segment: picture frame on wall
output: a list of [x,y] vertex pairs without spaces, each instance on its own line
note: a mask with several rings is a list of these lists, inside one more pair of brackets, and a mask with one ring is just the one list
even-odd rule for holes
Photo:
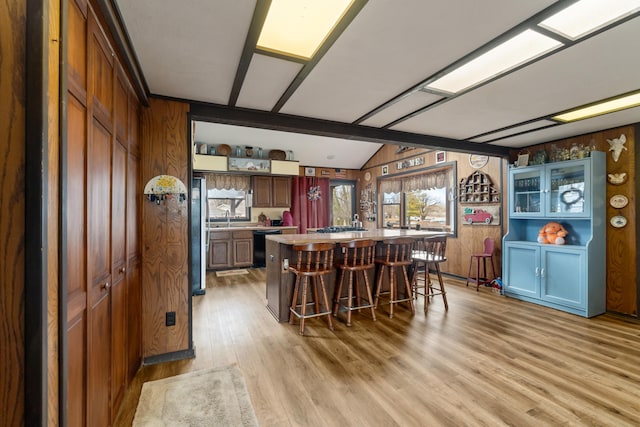
[[389,171],[389,166],[387,165],[383,165],[381,169],[381,175],[388,175]]
[[444,163],[446,160],[446,152],[444,151],[437,151],[435,154],[435,163]]
[[316,169],[313,167],[305,167],[305,176],[316,176]]

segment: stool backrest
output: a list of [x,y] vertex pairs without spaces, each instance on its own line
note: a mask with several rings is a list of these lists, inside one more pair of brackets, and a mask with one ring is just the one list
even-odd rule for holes
[[317,243],[312,243],[297,245],[293,245],[293,250],[297,252],[298,256],[297,257],[296,269],[299,271],[303,270],[308,271],[322,271],[333,268],[333,260],[335,245],[334,243],[322,242],[315,242]]
[[374,265],[375,249],[376,242],[373,240],[351,240],[353,241],[341,242],[339,247],[343,248],[344,253],[344,257],[339,263],[339,265],[353,268],[358,266],[363,267],[372,266]]
[[494,249],[494,243],[495,243],[493,238],[488,237],[484,239],[484,249],[483,254],[487,256],[489,256],[493,255]]
[[414,239],[410,238],[401,238],[386,239],[382,241],[382,253],[380,257],[384,259],[387,263],[391,262],[400,264],[403,263],[408,265],[412,263],[412,251],[414,243]]
[[442,262],[447,260],[445,254],[446,250],[447,236],[434,236],[423,239],[424,249],[427,254],[430,261],[437,262]]

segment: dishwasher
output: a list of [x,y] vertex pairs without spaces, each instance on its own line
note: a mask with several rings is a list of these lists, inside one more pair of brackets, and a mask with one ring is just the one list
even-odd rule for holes
[[253,267],[257,268],[266,266],[266,249],[265,236],[271,234],[282,234],[282,230],[272,229],[267,230],[254,230],[253,234],[254,242]]

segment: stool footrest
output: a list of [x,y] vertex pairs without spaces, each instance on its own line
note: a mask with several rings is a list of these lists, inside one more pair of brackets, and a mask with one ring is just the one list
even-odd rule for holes
[[304,317],[303,315],[292,308],[290,308],[290,311],[298,318],[309,318],[321,316],[330,315],[332,311],[324,311],[317,313],[312,312],[310,313],[305,313]]

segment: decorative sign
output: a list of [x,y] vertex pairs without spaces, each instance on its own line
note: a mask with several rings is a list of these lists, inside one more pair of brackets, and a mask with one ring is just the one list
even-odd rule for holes
[[403,162],[398,162],[396,166],[398,170],[423,165],[425,162],[424,156],[411,159],[402,161]]

